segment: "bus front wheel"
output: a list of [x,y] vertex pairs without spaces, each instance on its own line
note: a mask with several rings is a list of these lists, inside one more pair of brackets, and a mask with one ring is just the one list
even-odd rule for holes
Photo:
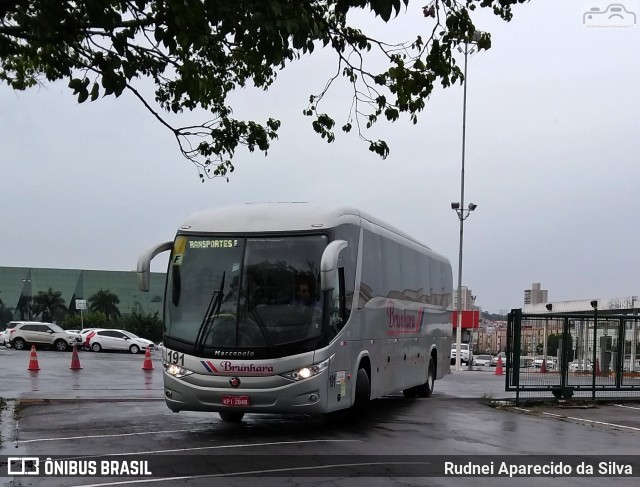
[[354,403],[350,409],[350,416],[354,419],[360,419],[365,413],[368,408],[370,400],[371,390],[370,378],[367,372],[364,368],[360,368],[357,372],[355,398]]
[[348,408],[335,411],[325,414],[325,419],[334,424],[347,425],[353,425],[359,422],[365,415],[369,405],[371,392],[371,387],[369,375],[365,368],[360,368],[357,373],[355,387],[355,396],[354,403]]

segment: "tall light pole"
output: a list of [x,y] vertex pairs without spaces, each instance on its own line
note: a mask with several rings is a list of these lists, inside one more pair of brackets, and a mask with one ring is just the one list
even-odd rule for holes
[[[466,209],[464,205],[465,163],[466,133],[466,117],[467,95],[467,63],[468,55],[474,53],[474,47],[480,39],[480,32],[476,32],[471,40],[464,43],[464,51],[459,46],[458,50],[464,53],[464,80],[463,103],[462,140],[461,169],[461,182],[460,201],[456,203],[451,203],[451,208],[456,211],[460,223],[459,236],[458,288],[457,308],[456,349],[456,369],[461,371],[462,310],[462,272],[463,250],[463,237],[464,221],[477,206],[471,202]],[[471,368],[471,351],[470,349],[468,366]]]
[[[463,249],[463,237],[464,221],[477,207],[477,205],[470,202],[467,208],[463,208],[459,202],[452,202],[451,207],[456,213],[459,219],[460,225],[459,251],[458,272],[457,295],[457,316],[456,339],[456,369],[461,371],[461,350],[462,328],[462,271]],[[471,349],[469,355],[468,367],[471,368]],[[463,192],[461,199],[463,202]]]
[[[638,325],[637,320],[634,319],[632,322],[631,335],[631,356],[630,371],[635,373],[636,355],[637,351],[638,329]],[[632,298],[632,311],[634,318],[637,314],[635,308],[635,303],[638,297],[634,296]]]

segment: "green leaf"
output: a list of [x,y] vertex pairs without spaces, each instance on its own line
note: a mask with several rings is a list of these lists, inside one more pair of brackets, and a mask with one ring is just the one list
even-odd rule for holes
[[94,101],[98,98],[99,94],[99,87],[98,83],[94,82],[91,92],[91,99],[92,103]]

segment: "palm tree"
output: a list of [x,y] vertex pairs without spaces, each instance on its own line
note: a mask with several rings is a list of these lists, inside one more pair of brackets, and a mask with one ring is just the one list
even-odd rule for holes
[[67,310],[61,291],[55,291],[50,287],[47,292],[40,291],[33,299],[32,311],[35,316],[42,315],[41,317],[43,321],[48,322],[56,318],[56,321],[63,317]]
[[99,289],[101,290],[89,297],[90,309],[93,312],[101,312],[106,316],[109,321],[116,321],[121,315],[121,313],[117,306],[120,301],[118,296],[108,290]]
[[0,328],[4,328],[5,325],[13,319],[13,315],[14,309],[5,307],[5,306],[4,302],[0,299]]

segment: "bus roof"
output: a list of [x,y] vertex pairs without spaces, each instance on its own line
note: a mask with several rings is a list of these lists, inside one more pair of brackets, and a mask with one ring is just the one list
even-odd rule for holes
[[316,230],[324,228],[331,228],[344,223],[350,223],[359,224],[359,218],[360,214],[357,210],[346,208],[337,209],[324,206],[296,202],[294,203],[249,203],[230,206],[222,206],[201,211],[189,216],[180,229],[199,232],[231,233],[272,232],[311,230]]
[[303,202],[283,202],[281,203],[250,203],[212,208],[195,213],[186,219],[179,231],[215,233],[239,233],[301,231],[321,230],[338,226],[344,224],[362,225],[364,220],[407,239],[431,251],[429,247],[403,232],[358,209],[347,207],[334,207]]

